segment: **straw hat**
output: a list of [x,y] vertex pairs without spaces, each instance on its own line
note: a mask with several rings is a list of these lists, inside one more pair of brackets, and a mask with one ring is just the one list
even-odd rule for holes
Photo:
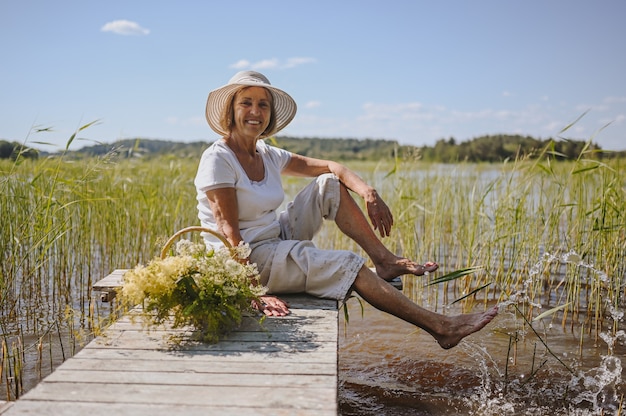
[[241,71],[233,76],[226,85],[210,92],[208,96],[206,108],[206,118],[211,128],[220,135],[225,136],[230,133],[221,126],[220,119],[225,106],[230,104],[235,93],[241,86],[250,86],[263,87],[269,90],[273,97],[273,103],[276,121],[275,128],[271,131],[263,135],[263,137],[269,137],[286,127],[296,114],[297,106],[295,102],[291,96],[285,92],[271,85],[268,79],[260,73],[253,71]]

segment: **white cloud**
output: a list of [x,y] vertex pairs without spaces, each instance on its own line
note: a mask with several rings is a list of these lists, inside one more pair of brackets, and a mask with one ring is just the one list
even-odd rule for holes
[[235,69],[244,69],[250,66],[250,62],[247,60],[243,59],[229,66],[232,68]]
[[303,106],[306,108],[316,108],[321,106],[321,102],[319,101],[309,101]]
[[253,64],[252,63],[252,68],[255,69],[272,69],[276,68],[280,65],[279,64],[278,60],[274,58],[275,59],[268,59],[257,62]]
[[266,59],[254,62],[251,62],[245,59],[242,59],[231,65],[229,67],[236,69],[243,70],[247,68],[258,70],[271,69],[290,69],[302,65],[316,62],[315,58],[305,57],[294,57],[281,60],[276,58]]
[[147,35],[151,32],[148,29],[141,27],[138,23],[126,20],[114,20],[116,21],[109,22],[102,26],[101,31],[106,32],[111,32],[115,34],[124,35]]

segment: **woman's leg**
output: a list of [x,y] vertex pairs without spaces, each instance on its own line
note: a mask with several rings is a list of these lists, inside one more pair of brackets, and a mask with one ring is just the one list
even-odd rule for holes
[[431,272],[437,269],[438,265],[430,262],[423,265],[417,263],[406,258],[396,256],[386,248],[377,236],[362,210],[357,204],[348,190],[343,184],[340,184],[340,202],[338,210],[335,217],[335,221],[340,230],[363,248],[375,265],[378,276],[388,281],[398,276],[406,274],[422,275],[426,272]]
[[365,215],[345,186],[333,174],[325,174],[318,177],[302,190],[279,216],[279,221],[281,225],[281,238],[287,240],[311,240],[321,227],[323,219],[334,220],[341,231],[361,246],[374,263],[378,276],[388,281],[405,274],[422,275],[426,272],[431,272],[437,269],[438,265],[434,263],[419,264],[406,258],[396,256],[386,248],[376,235]]
[[367,267],[362,267],[358,274],[353,286],[354,290],[365,300],[374,307],[415,325],[425,330],[432,335],[442,348],[447,349],[454,347],[465,337],[480,330],[496,316],[498,310],[497,306],[485,312],[480,313],[446,316],[425,309],[416,304],[388,283],[382,280]]

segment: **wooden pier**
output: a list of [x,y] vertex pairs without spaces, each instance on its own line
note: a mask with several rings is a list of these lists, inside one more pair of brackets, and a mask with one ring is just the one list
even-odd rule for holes
[[[261,326],[253,317],[245,318],[240,328],[215,345],[191,341],[191,332],[164,326],[154,329],[144,328],[140,320],[124,316],[17,401],[5,404],[1,416],[42,415],[68,416],[81,415],[97,416],[222,415],[337,415],[337,355],[338,321],[337,302],[304,296],[283,296],[291,305],[292,314],[286,317],[267,318]],[[99,290],[118,285],[123,271],[116,271],[93,287]],[[103,296],[111,297],[115,292],[103,290]]]

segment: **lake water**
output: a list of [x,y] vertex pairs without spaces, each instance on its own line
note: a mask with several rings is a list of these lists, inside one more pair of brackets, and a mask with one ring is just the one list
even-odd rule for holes
[[[533,333],[518,334],[519,340],[510,347],[509,343],[519,321],[513,312],[505,308],[485,329],[468,337],[452,350],[442,350],[429,334],[371,307],[363,302],[364,312],[355,298],[348,301],[349,322],[346,326],[341,313],[339,344],[339,389],[341,415],[552,415],[611,415],[619,413],[620,401],[626,390],[622,382],[622,360],[626,353],[624,334],[615,343],[612,354],[608,356],[608,344],[603,340],[592,341],[585,337],[581,356],[580,333],[572,332],[557,325],[538,331],[550,349],[564,364],[559,362]],[[459,313],[453,309],[448,313]]]

